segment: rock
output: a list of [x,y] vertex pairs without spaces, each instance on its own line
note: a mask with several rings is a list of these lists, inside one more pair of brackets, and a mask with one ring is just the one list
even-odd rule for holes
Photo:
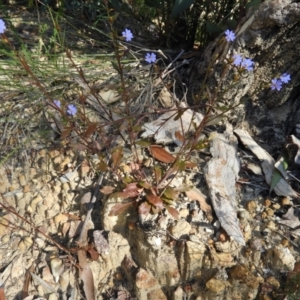
[[276,271],[285,272],[290,271],[294,269],[295,259],[290,250],[282,245],[277,245],[271,249],[270,248],[267,252],[267,260],[269,263],[271,269]]
[[241,265],[237,265],[235,266],[229,270],[230,277],[231,279],[236,280],[243,283],[252,288],[258,288],[260,282],[261,281],[257,279],[246,266]]
[[67,216],[64,214],[57,214],[59,215],[55,216],[54,221],[57,228],[61,223],[64,223],[68,221],[68,216]]
[[257,205],[256,201],[252,200],[248,201],[246,204],[246,208],[248,212],[253,213],[256,211]]
[[206,283],[206,287],[212,292],[217,294],[224,290],[226,288],[226,284],[223,281],[212,278],[213,279],[211,279]]
[[188,237],[188,235],[191,229],[191,224],[184,220],[179,220],[175,225],[171,227],[170,231],[173,236],[177,239],[187,239]]
[[137,274],[136,273],[136,278],[135,283],[137,288],[142,290],[152,288],[157,285],[158,285],[158,282],[151,273],[141,268],[140,268]]
[[167,298],[165,294],[163,293],[162,289],[158,288],[160,289],[151,290],[153,291],[148,292],[147,296],[147,300],[167,300]]
[[48,296],[48,300],[58,300],[58,298],[56,294],[53,293]]
[[51,270],[53,276],[56,283],[58,283],[60,276],[63,273],[64,269],[63,261],[59,258],[56,257],[52,258],[50,262]]
[[281,199],[281,205],[283,206],[292,205],[292,203],[290,199],[291,198],[285,197]]
[[274,276],[271,276],[267,278],[266,281],[267,282],[272,285],[277,289],[280,287],[280,283],[279,282]]
[[197,243],[191,241],[187,241],[185,244],[185,248],[182,254],[183,255],[181,260],[180,261],[180,268],[182,271],[182,278],[184,278],[184,280],[190,280],[195,276],[199,276],[201,273],[202,263],[204,256],[205,251],[206,249],[206,245],[202,242]]

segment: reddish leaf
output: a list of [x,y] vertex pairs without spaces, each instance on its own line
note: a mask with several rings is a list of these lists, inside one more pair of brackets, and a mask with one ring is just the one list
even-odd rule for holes
[[193,168],[197,167],[197,164],[192,162],[185,162],[186,169],[187,168]]
[[117,204],[111,208],[111,210],[109,214],[109,216],[116,216],[120,214],[124,211],[130,206],[132,205],[132,202],[128,202],[126,203],[121,203]]
[[139,204],[138,211],[139,214],[143,214],[145,215],[149,214],[151,208],[151,204],[150,206],[147,202],[143,202],[140,206]]
[[179,220],[180,216],[179,212],[174,208],[169,206],[166,206],[166,208],[171,215],[172,215],[174,219]]
[[130,198],[138,196],[141,193],[139,192],[143,189],[137,187],[137,182],[135,182],[127,184],[126,188],[121,192],[117,192],[119,193],[117,195],[122,198],[127,199],[125,198]]
[[175,131],[175,135],[174,133],[176,139],[180,141],[182,143],[183,143],[185,139],[183,135],[182,135],[180,131]]
[[73,128],[69,127],[63,130],[61,135],[61,139],[63,139],[67,137],[71,134],[72,129]]
[[116,168],[119,164],[120,163],[123,156],[123,147],[118,147],[114,149],[112,155],[113,168]]
[[97,261],[99,258],[99,254],[93,247],[89,247],[88,246],[87,251],[90,255],[90,256],[93,261]]
[[152,194],[148,194],[147,196],[146,194],[146,199],[153,205],[162,209],[163,209],[163,202],[161,198]]
[[100,188],[101,193],[106,194],[110,194],[114,191],[114,187],[110,186],[103,186],[101,190]]
[[161,147],[156,145],[151,145],[149,148],[150,154],[156,159],[162,162],[167,163],[172,163],[175,161],[175,157],[164,149],[164,148]]
[[93,123],[89,124],[89,125],[86,131],[83,136],[86,138],[93,134],[97,128],[98,124],[96,123]]

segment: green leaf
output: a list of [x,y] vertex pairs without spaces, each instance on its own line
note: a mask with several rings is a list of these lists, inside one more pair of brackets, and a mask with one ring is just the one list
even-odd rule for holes
[[119,66],[115,63],[116,62],[111,61],[111,64],[114,69],[120,74]]
[[153,186],[151,184],[145,181],[140,181],[139,180],[138,185],[146,189],[149,189]]
[[286,171],[288,167],[288,155],[285,150],[281,153],[279,160],[274,165],[277,170],[281,173],[284,178],[288,178],[287,177]]
[[141,140],[136,141],[135,143],[141,146],[142,147],[147,147],[151,145],[151,142],[150,141],[141,139]]
[[269,194],[271,193],[274,188],[281,179],[282,178],[283,178],[282,174],[274,167],[272,178],[270,186]]
[[272,177],[270,186],[270,190],[269,193],[271,193],[274,188],[281,179],[282,178],[285,180],[287,176],[286,173],[286,171],[288,167],[288,156],[286,152],[287,151],[283,151],[280,156],[277,162],[275,163]]
[[171,187],[167,187],[164,192],[163,194],[166,198],[174,200],[176,200],[178,196],[179,192],[175,190],[175,189]]
[[175,17],[191,6],[194,2],[194,0],[175,0],[175,2],[171,16],[171,17]]
[[182,110],[178,111],[178,112],[173,120],[176,121],[180,119],[184,112],[184,110]]

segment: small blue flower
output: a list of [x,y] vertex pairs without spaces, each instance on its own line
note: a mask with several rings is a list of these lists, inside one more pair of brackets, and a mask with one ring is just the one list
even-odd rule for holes
[[156,54],[154,53],[147,53],[145,58],[146,62],[150,63],[154,63],[156,60]]
[[280,80],[284,83],[288,83],[291,79],[289,74],[285,73],[280,76]]
[[69,104],[67,107],[67,114],[71,116],[75,116],[77,112],[77,107],[73,104]]
[[61,108],[61,102],[58,100],[53,100],[53,103],[59,108]]
[[3,34],[6,29],[6,26],[3,20],[1,18],[0,21],[0,34]]
[[228,42],[233,41],[234,41],[236,37],[235,38],[235,33],[232,31],[227,29],[225,32],[226,37],[225,37]]
[[253,64],[254,64],[252,60],[251,59],[243,58],[242,63],[241,62],[242,68],[243,66],[246,70],[250,71],[253,71]]
[[243,59],[242,59],[241,55],[237,54],[236,54],[232,57],[234,58],[233,65],[238,67],[239,66],[241,65]]
[[280,79],[276,79],[276,78],[272,80],[271,89],[274,90],[280,91],[282,87],[282,81]]
[[124,29],[126,30],[122,32],[122,36],[124,37],[127,42],[132,40],[133,36],[132,32],[128,29]]

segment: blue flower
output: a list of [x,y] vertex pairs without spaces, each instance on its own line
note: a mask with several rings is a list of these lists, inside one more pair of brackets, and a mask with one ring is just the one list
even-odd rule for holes
[[280,76],[280,80],[284,83],[288,83],[291,79],[289,74],[285,73]]
[[242,62],[243,58],[240,56],[242,55],[236,54],[232,57],[234,58],[233,65],[238,66],[240,66]]
[[127,42],[132,40],[133,36],[132,32],[128,29],[124,29],[126,30],[122,32],[122,36],[124,37]]
[[61,102],[58,100],[53,100],[53,103],[59,108],[61,108]]
[[225,37],[228,42],[233,41],[234,41],[236,37],[235,38],[235,33],[232,31],[227,29],[225,32],[226,37]]
[[241,65],[243,67],[247,70],[249,71],[253,71],[253,64],[254,64],[252,60],[251,59],[243,58]]
[[67,114],[71,116],[75,116],[75,115],[77,112],[77,107],[73,104],[69,104],[67,107]]
[[282,87],[282,81],[280,79],[276,79],[276,78],[272,80],[271,89],[274,90],[280,91]]
[[6,26],[3,20],[1,18],[0,21],[0,34],[3,34],[6,29]]
[[147,53],[145,58],[146,62],[150,63],[154,63],[156,60],[156,54],[154,53]]

